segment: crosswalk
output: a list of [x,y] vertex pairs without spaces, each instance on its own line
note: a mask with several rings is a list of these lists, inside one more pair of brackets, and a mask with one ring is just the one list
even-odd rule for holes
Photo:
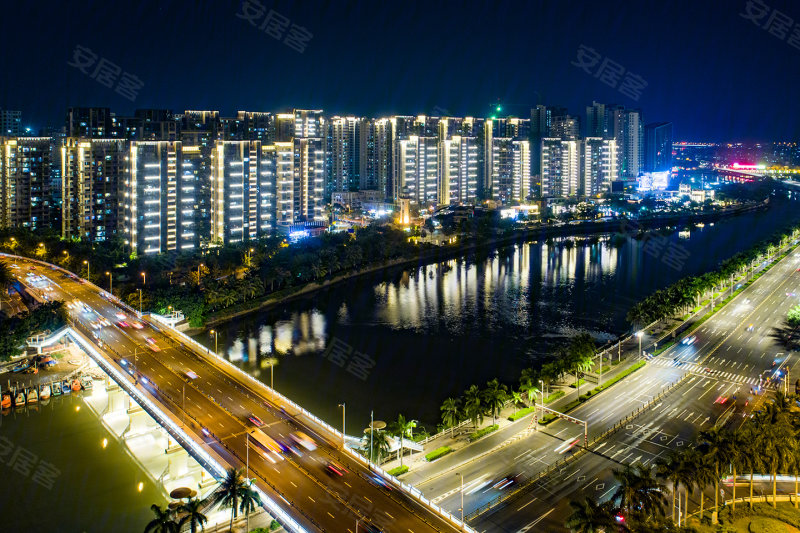
[[737,383],[745,383],[751,385],[758,385],[759,381],[758,377],[747,376],[727,371],[709,369],[702,365],[692,362],[677,361],[668,359],[655,358],[650,361],[650,364],[663,367],[679,367],[691,373],[722,379]]

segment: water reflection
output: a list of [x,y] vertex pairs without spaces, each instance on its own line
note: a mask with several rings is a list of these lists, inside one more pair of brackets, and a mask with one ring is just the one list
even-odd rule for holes
[[[276,310],[234,321],[221,328],[220,345],[229,359],[268,382],[270,365],[264,362],[276,358],[275,387],[333,423],[341,420],[335,405],[346,400],[349,416],[368,418],[371,407],[379,417],[392,418],[398,411],[429,423],[438,422],[438,405],[447,396],[456,395],[472,383],[482,384],[495,377],[514,384],[521,368],[536,363],[537,358],[552,351],[555,344],[578,331],[588,331],[601,341],[626,331],[625,313],[638,299],[685,276],[705,272],[726,258],[746,248],[788,222],[800,220],[795,202],[783,202],[768,211],[748,214],[716,224],[664,236],[663,245],[683,245],[689,255],[684,264],[672,265],[645,249],[645,242],[628,235],[558,239],[520,244],[431,265],[353,280]],[[366,358],[375,362],[367,371],[354,369],[354,361]],[[202,335],[199,340],[211,346],[214,340]]]

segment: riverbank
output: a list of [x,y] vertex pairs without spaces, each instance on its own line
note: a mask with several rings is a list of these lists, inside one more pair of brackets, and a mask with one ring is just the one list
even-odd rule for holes
[[423,252],[416,256],[399,258],[335,276],[321,282],[312,282],[296,287],[291,287],[271,294],[259,299],[237,305],[213,314],[206,319],[205,327],[184,330],[187,334],[192,335],[200,333],[206,329],[249,314],[268,310],[282,304],[309,296],[319,291],[330,288],[343,282],[379,272],[389,273],[411,267],[419,267],[464,256],[482,249],[487,249],[558,237],[572,237],[612,233],[637,234],[641,231],[653,230],[673,226],[683,227],[698,223],[714,222],[754,211],[768,208],[768,202],[715,211],[711,213],[700,213],[692,215],[680,215],[637,220],[633,221],[623,218],[600,222],[591,222],[582,224],[558,226],[538,226],[515,231],[514,234],[482,242],[478,242],[473,239],[455,246],[445,246]]

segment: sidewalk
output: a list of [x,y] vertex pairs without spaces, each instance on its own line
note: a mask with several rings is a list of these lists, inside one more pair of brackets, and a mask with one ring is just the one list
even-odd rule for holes
[[[495,423],[499,426],[497,430],[471,443],[468,436],[476,430],[470,422],[454,430],[440,433],[423,445],[423,451],[404,455],[403,464],[409,467],[409,472],[401,476],[404,482],[417,485],[440,475],[493,450],[498,446],[534,427],[531,413],[514,422],[507,419],[518,410],[508,404],[494,421],[489,416],[476,429],[482,429]],[[634,335],[606,347],[601,351],[605,367],[611,366],[601,377],[591,373],[582,376],[586,381],[579,389],[571,387],[575,382],[575,375],[565,376],[563,382],[549,388],[549,395],[562,390],[566,395],[545,405],[549,408],[562,412],[565,407],[596,386],[599,382],[604,383],[626,371],[639,361],[639,338]],[[659,353],[670,347],[681,333],[706,320],[712,312],[711,305],[712,297],[708,297],[684,319],[667,318],[643,328],[641,350],[643,354],[660,346]],[[794,245],[790,244],[775,254],[767,265],[762,262],[759,269],[744,273],[733,281],[733,285],[742,284],[737,288],[717,291],[713,296],[714,312],[722,308],[731,294],[735,295],[748,287],[753,278],[762,273],[791,251]],[[424,455],[444,446],[451,448],[452,452],[433,462],[428,462]],[[387,471],[400,466],[400,460],[395,458],[380,465]],[[540,404],[537,396],[537,417],[541,417]]]

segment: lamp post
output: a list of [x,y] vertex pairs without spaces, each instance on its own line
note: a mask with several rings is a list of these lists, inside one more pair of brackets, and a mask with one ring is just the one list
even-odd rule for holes
[[642,357],[642,339],[644,332],[640,330],[636,332],[636,336],[638,337],[639,343],[639,359],[643,358]]
[[371,469],[372,458],[373,452],[373,443],[374,421],[374,411],[371,410],[371,414],[370,433],[370,455],[368,464],[369,464]]
[[91,281],[90,278],[90,264],[89,260],[84,260],[83,263],[87,265],[87,280]]
[[342,408],[342,436],[343,450],[345,446],[345,428],[346,430],[345,421],[346,409],[346,405],[344,402],[340,404],[337,405]]
[[140,288],[138,288],[139,295],[140,309],[140,315],[142,312],[142,289]]
[[113,280],[112,275],[110,271],[105,272],[105,273],[109,278],[109,292],[113,297]]
[[460,489],[461,497],[461,530],[464,531],[464,476],[460,473],[456,473],[457,476],[460,476],[461,480],[461,485]]
[[543,419],[544,415],[544,385],[543,380],[539,380],[539,382],[541,386],[540,390],[541,398],[540,411],[541,409],[541,416]]
[[217,331],[212,329],[209,333],[214,335],[215,341],[215,355],[218,355],[218,345],[217,341],[218,337],[218,333]]
[[201,268],[205,265],[202,263],[201,262],[198,266],[198,287],[200,286],[201,276]]

